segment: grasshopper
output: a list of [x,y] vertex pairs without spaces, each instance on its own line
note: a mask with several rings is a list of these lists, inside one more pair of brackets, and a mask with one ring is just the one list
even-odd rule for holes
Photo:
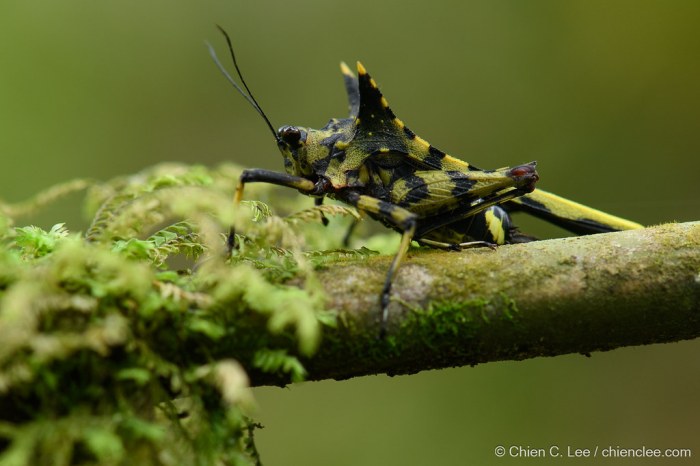
[[[234,87],[262,117],[271,131],[284,160],[285,173],[260,169],[246,169],[242,173],[234,194],[234,205],[239,206],[246,183],[263,182],[289,187],[316,198],[317,206],[326,197],[344,202],[402,234],[400,245],[388,269],[379,300],[381,308],[380,335],[386,334],[392,282],[413,240],[428,247],[456,250],[479,246],[490,246],[531,241],[535,238],[520,233],[511,221],[510,212],[524,211],[579,234],[587,234],[641,228],[638,224],[599,211],[535,188],[539,178],[535,162],[492,170],[484,170],[445,153],[415,134],[393,113],[374,80],[359,61],[356,76],[344,62],[340,66],[349,103],[349,118],[332,118],[325,127],[318,129],[286,125],[275,130],[243,79],[228,34],[219,26],[226,40],[231,57],[242,87],[227,73],[210,45],[209,50],[216,65]],[[228,238],[229,251],[234,248],[235,236],[232,228]]]

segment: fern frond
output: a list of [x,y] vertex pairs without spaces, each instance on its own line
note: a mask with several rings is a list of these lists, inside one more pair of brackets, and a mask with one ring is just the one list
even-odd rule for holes
[[285,218],[288,221],[298,221],[307,222],[316,221],[321,222],[325,215],[350,216],[358,220],[361,218],[356,209],[349,207],[338,205],[322,205],[316,206],[291,214]]
[[153,262],[156,267],[161,267],[167,258],[174,255],[182,254],[195,260],[205,251],[205,247],[200,241],[198,234],[192,230],[194,230],[193,226],[187,221],[181,221],[163,228],[149,237],[146,241],[151,243],[153,247],[150,251],[150,255]]
[[288,374],[294,382],[299,382],[304,380],[306,376],[306,371],[297,357],[289,355],[286,350],[271,350],[266,348],[257,351],[253,358],[253,366],[267,373],[277,373]]
[[7,216],[13,218],[21,217],[30,215],[52,203],[57,201],[71,194],[85,189],[93,185],[96,181],[89,179],[75,179],[70,181],[54,185],[40,192],[29,199],[15,204],[9,204],[0,202],[0,211]]

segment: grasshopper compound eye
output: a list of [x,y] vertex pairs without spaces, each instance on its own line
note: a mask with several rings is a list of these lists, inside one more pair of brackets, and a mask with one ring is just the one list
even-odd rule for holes
[[278,137],[284,142],[291,148],[299,147],[302,134],[298,127],[293,126],[282,126],[278,131]]

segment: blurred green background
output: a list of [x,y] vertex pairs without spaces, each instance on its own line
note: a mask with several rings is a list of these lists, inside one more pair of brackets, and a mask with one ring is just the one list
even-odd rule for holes
[[[205,49],[207,39],[225,56],[224,42],[213,26],[218,22],[230,32],[249,84],[276,127],[286,123],[317,127],[346,114],[346,101],[337,62],[361,60],[382,88],[394,111],[417,133],[445,151],[487,169],[537,160],[543,188],[646,224],[700,218],[700,3],[696,1],[445,1],[259,2],[228,0],[123,2],[3,0],[0,4],[0,198],[17,202],[52,184],[76,177],[108,178],[169,160],[214,165],[223,161],[282,170],[281,158],[264,123],[216,70]],[[256,436],[265,465],[504,464],[549,462],[538,459],[495,458],[496,445],[598,447],[692,447],[695,459],[674,460],[672,464],[699,464],[700,341],[694,341],[593,354],[491,364],[391,378],[380,376],[255,390],[260,407],[257,417],[266,427]],[[68,218],[70,229],[85,228],[75,196],[30,220],[45,227]],[[526,232],[552,234],[538,223],[521,218]]]

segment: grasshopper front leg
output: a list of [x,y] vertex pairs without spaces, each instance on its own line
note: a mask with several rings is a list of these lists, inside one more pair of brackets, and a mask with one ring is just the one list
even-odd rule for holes
[[392,225],[402,232],[401,242],[398,251],[394,257],[387,273],[380,297],[381,314],[380,329],[380,338],[384,338],[387,332],[388,310],[392,283],[398,269],[407,252],[416,230],[417,216],[406,209],[391,203],[370,196],[351,191],[339,197],[346,202],[354,206],[361,212],[366,212]]
[[[352,222],[349,226],[343,238],[342,242],[342,246],[346,248],[349,247],[351,238],[357,225],[359,224],[360,220],[354,217]],[[324,197],[316,197],[315,200],[315,206],[319,206],[323,204]],[[329,224],[329,220],[322,214],[321,220],[323,225],[326,226]]]
[[[305,194],[313,194],[321,188],[318,185],[309,179],[284,173],[261,169],[245,169],[241,175],[233,198],[234,207],[237,211],[243,196],[244,187],[246,183],[259,182],[263,182],[292,188],[296,189]],[[234,248],[235,244],[235,230],[233,226],[230,229],[227,240],[227,248],[229,255]]]
[[[321,221],[323,225],[324,226],[328,226],[329,222],[328,218],[327,218],[323,212],[320,213],[321,217]],[[318,197],[314,199],[314,205],[318,207],[318,206],[322,206],[324,198],[322,197]]]

